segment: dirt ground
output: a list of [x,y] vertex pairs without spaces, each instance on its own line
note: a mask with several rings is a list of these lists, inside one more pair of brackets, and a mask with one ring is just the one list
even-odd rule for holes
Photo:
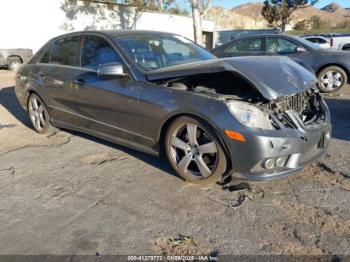
[[291,255],[350,254],[350,100],[348,95],[326,99],[332,113],[333,137],[328,152],[322,159],[295,176],[273,182],[245,185],[238,188],[224,188],[217,185],[207,188],[202,188],[185,183],[176,176],[165,161],[82,134],[61,131],[49,136],[39,135],[32,130],[25,111],[20,107],[14,95],[13,80],[14,75],[10,72],[0,70],[0,254],[87,254],[148,254],[171,253],[173,242],[183,240],[220,255],[225,254],[287,254]]

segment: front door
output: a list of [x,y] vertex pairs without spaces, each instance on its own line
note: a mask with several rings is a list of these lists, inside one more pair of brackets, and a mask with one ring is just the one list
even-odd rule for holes
[[[81,68],[78,74],[75,75],[74,86],[74,111],[80,116],[81,124],[87,129],[103,135],[124,139],[131,140],[137,143],[144,143],[144,137],[138,132],[139,128],[139,106],[138,102],[139,90],[138,82],[134,80],[117,51],[112,47],[106,39],[96,35],[86,35],[84,38],[81,59]],[[97,72],[99,65],[112,63],[117,62],[123,64],[126,75],[122,76],[104,77],[98,76]]]
[[[309,51],[300,46],[296,43],[289,41],[289,40],[277,37],[267,37],[266,40],[266,54],[269,55],[280,55],[287,56],[293,59],[300,64],[311,70],[312,70],[312,56],[309,52]],[[298,50],[298,48],[302,48],[302,51]]]

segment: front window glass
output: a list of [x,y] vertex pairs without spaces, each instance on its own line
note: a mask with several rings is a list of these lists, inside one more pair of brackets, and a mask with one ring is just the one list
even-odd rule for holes
[[115,40],[119,47],[121,47],[123,50],[132,61],[146,70],[152,70],[176,65],[212,59],[215,57],[204,49],[187,39],[177,35],[135,35],[133,36],[117,37]]
[[279,38],[267,38],[266,43],[266,48],[267,52],[287,53],[292,53],[296,52],[297,45],[287,40]]
[[50,61],[51,50],[51,46],[50,46],[47,48],[46,49],[40,58],[39,63],[49,63]]
[[317,43],[318,41],[318,39],[314,38],[307,38],[305,39],[313,43]]
[[225,53],[238,52],[244,52],[244,51],[248,52],[261,51],[262,49],[262,42],[261,38],[254,38],[252,39],[247,39],[236,42],[235,44],[228,48],[224,51]]
[[324,39],[320,38],[319,37],[317,43],[322,44],[324,44],[328,42]]
[[74,66],[80,66],[80,57],[81,37],[79,36],[74,36],[58,40],[54,45],[52,49],[50,63],[53,64],[65,65]]
[[122,62],[119,56],[113,48],[109,44],[109,43],[100,37],[96,36],[85,36],[84,43],[82,50],[82,67],[88,68],[90,69],[97,70],[98,66],[104,64],[115,62]]

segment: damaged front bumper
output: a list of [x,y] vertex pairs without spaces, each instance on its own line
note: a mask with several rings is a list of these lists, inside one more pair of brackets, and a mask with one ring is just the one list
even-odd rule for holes
[[303,168],[317,159],[326,151],[331,135],[331,125],[326,123],[319,127],[309,130],[290,130],[280,131],[285,134],[277,136],[272,134],[263,133],[261,134],[244,134],[246,138],[246,142],[239,145],[233,141],[235,153],[235,160],[232,164],[233,168],[233,172],[232,177],[239,179],[255,181],[262,181],[278,179],[292,174],[300,172]]
[[247,128],[241,132],[245,138],[245,142],[241,143],[231,140],[229,142],[230,153],[232,157],[232,177],[243,180],[260,181],[272,180],[284,177],[299,172],[306,166],[319,158],[327,149],[331,135],[331,129],[329,109],[322,99],[319,96],[318,101],[319,109],[318,114],[321,115],[320,120],[315,120],[313,124],[308,121],[303,121],[299,113],[292,110],[288,110],[281,114],[288,118],[288,123],[283,123],[276,119],[279,129],[275,130],[271,130],[251,129]]

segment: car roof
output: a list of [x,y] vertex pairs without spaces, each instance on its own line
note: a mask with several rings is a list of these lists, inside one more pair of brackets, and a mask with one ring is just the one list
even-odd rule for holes
[[174,34],[167,32],[156,31],[148,30],[86,30],[82,31],[77,31],[57,36],[50,40],[55,40],[61,38],[77,35],[89,33],[104,35],[104,36],[111,37],[125,36],[132,35],[157,35],[161,34],[174,35]]
[[322,36],[319,36],[316,35],[312,36],[305,36],[301,37],[306,39],[307,38],[322,38],[320,39],[328,40],[328,39]]
[[289,38],[298,39],[301,37],[292,35],[276,34],[255,34],[253,35],[246,36],[235,38],[237,39],[233,39],[233,41],[238,40],[251,38],[266,37],[272,37]]

